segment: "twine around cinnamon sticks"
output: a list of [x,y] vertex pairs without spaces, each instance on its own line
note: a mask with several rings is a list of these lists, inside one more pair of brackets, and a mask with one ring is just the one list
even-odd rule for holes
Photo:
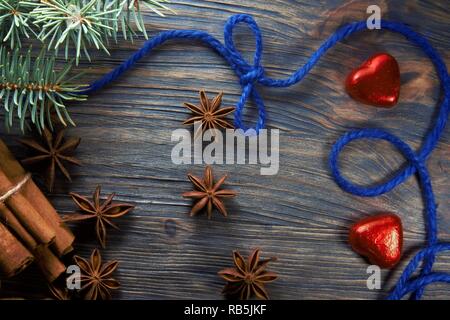
[[62,222],[58,214],[50,203],[17,160],[13,156],[4,143],[0,139],[0,269],[4,277],[11,277],[21,272],[31,263],[35,261],[48,281],[52,282],[65,271],[65,266],[58,258],[73,250],[72,245],[75,237]]

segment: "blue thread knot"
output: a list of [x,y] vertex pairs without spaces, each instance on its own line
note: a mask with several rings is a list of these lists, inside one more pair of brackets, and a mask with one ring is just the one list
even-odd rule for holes
[[258,79],[260,79],[264,77],[264,68],[261,66],[259,66],[257,67],[242,75],[241,75],[240,79],[240,83],[243,87],[244,86],[248,84],[254,84],[260,80]]

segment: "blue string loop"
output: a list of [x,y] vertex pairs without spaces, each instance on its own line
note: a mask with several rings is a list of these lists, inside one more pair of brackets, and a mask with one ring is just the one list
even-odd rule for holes
[[225,46],[228,50],[230,55],[237,65],[243,70],[247,69],[249,71],[250,66],[235,47],[233,37],[233,30],[236,25],[240,23],[245,23],[251,29],[254,34],[255,38],[255,45],[256,47],[253,60],[253,64],[255,69],[260,67],[263,48],[262,34],[255,20],[251,16],[243,14],[235,15],[230,17],[226,23],[224,29],[224,38]]
[[[450,243],[438,243],[432,246],[429,246],[419,251],[411,260],[404,270],[397,283],[387,299],[392,300],[396,300],[400,299],[408,293],[421,292],[423,293],[423,288],[427,285],[436,282],[445,282],[450,283],[450,275],[441,273],[429,273],[426,275],[422,275],[411,280],[409,280],[417,269],[420,263],[421,262],[428,257],[434,256],[438,253],[446,251],[450,251]],[[417,299],[421,297],[413,294],[412,298]]]
[[[450,90],[450,79],[445,63],[437,52],[425,38],[402,23],[381,20],[382,29],[402,34],[407,39],[421,48],[434,64],[443,90],[443,95],[437,116],[433,125],[426,135],[422,146],[417,153],[398,137],[379,129],[364,129],[345,133],[333,146],[330,156],[330,164],[332,175],[339,186],[344,190],[358,196],[375,197],[390,191],[405,181],[414,174],[418,175],[425,206],[427,229],[427,246],[416,255],[405,269],[388,299],[399,299],[412,292],[411,299],[418,299],[422,296],[425,286],[435,282],[450,282],[450,274],[431,272],[437,253],[450,250],[450,243],[438,243],[435,199],[429,174],[425,164],[427,159],[436,146],[447,123],[449,112]],[[184,39],[201,41],[213,49],[226,60],[239,79],[243,91],[236,105],[235,118],[235,125],[237,129],[247,130],[242,120],[243,109],[248,100],[252,99],[257,106],[258,118],[255,127],[256,132],[265,127],[266,114],[263,100],[257,90],[258,85],[269,87],[289,87],[301,81],[312,69],[325,53],[339,42],[352,34],[366,29],[366,21],[354,22],[340,28],[329,37],[311,56],[306,63],[285,79],[273,79],[266,76],[261,61],[263,49],[263,44],[261,32],[256,22],[250,15],[238,14],[229,18],[224,29],[224,44],[206,32],[195,30],[171,30],[163,32],[150,39],[126,61],[79,93],[89,94],[105,86],[116,79],[124,72],[132,67],[136,62],[155,48],[171,39]],[[405,168],[400,170],[389,180],[376,186],[366,187],[355,185],[343,177],[338,166],[338,158],[340,153],[347,144],[358,139],[372,139],[389,141],[406,157],[407,164]],[[233,28],[240,23],[245,23],[252,31],[255,37],[256,46],[252,64],[248,63],[236,48],[233,39]],[[411,279],[412,275],[417,269],[421,261],[423,266],[418,278]]]
[[[403,182],[413,174],[415,173],[417,168],[421,163],[421,161],[410,147],[400,139],[393,135],[380,129],[363,129],[361,130],[351,131],[342,136],[334,145],[330,154],[330,168],[336,182],[341,188],[350,193],[360,196],[377,196],[390,191]],[[405,169],[398,172],[390,179],[384,183],[375,186],[365,187],[354,184],[343,177],[343,176],[340,172],[338,164],[338,157],[340,153],[347,144],[358,139],[375,139],[388,141],[398,149],[409,161],[410,165]]]
[[[380,129],[362,129],[349,132],[343,135],[333,146],[330,155],[330,166],[333,177],[339,186],[346,191],[356,195],[365,196],[376,196],[389,191],[393,189],[415,173],[417,173],[425,204],[427,228],[427,248],[420,254],[413,259],[412,266],[405,270],[393,293],[388,297],[391,299],[399,298],[412,291],[406,288],[415,288],[411,297],[413,299],[420,299],[424,291],[425,283],[429,284],[435,282],[444,280],[437,280],[441,275],[432,275],[431,271],[435,260],[436,253],[448,249],[446,244],[437,246],[437,236],[436,205],[431,183],[430,176],[425,164],[426,158],[416,154],[407,144],[397,137],[387,132]],[[339,169],[339,155],[347,144],[358,139],[383,140],[389,142],[401,152],[409,163],[408,167],[394,175],[394,177],[383,183],[374,187],[363,187],[352,183],[343,177]],[[417,268],[419,260],[423,260],[424,266],[419,277],[414,280],[414,285],[406,280]]]
[[[236,15],[229,18],[224,29],[224,35],[225,47],[229,53],[229,57],[232,62],[232,66],[237,75],[240,79],[240,84],[242,88],[241,98],[236,105],[235,117],[234,121],[236,128],[246,131],[249,129],[243,124],[242,117],[243,110],[248,99],[252,98],[257,107],[258,113],[258,120],[254,129],[256,132],[265,127],[265,113],[264,102],[257,92],[256,85],[264,76],[264,69],[261,65],[261,60],[263,48],[262,34],[255,20],[250,15]],[[247,62],[236,48],[233,39],[233,28],[240,23],[245,23],[252,31],[255,37],[255,44],[256,48],[254,54],[252,66]]]

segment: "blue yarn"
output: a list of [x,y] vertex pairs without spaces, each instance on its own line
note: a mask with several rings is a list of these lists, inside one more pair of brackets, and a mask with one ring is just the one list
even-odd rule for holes
[[[411,261],[403,272],[388,299],[400,299],[411,292],[411,299],[420,299],[427,285],[437,282],[450,283],[450,274],[431,272],[437,253],[450,250],[450,243],[439,243],[437,235],[436,205],[429,173],[426,167],[426,161],[438,142],[448,119],[450,95],[450,81],[446,66],[441,57],[424,37],[400,23],[382,20],[381,28],[399,33],[421,48],[434,64],[442,86],[443,95],[438,114],[433,125],[426,135],[422,146],[416,153],[410,146],[394,135],[380,129],[362,129],[346,133],[334,144],[330,156],[330,165],[332,174],[337,184],[344,190],[355,195],[369,197],[378,196],[390,191],[405,181],[414,174],[418,176],[425,205],[427,232],[427,245]],[[162,32],[148,41],[135,53],[115,69],[90,85],[79,94],[89,94],[102,88],[117,78],[153,49],[172,39],[198,40],[209,46],[225,59],[238,77],[242,88],[242,94],[236,105],[235,118],[235,126],[240,129],[247,130],[242,120],[242,113],[247,100],[252,99],[258,108],[258,117],[255,127],[256,132],[265,127],[266,114],[263,100],[257,91],[257,85],[269,87],[289,87],[302,80],[325,53],[337,43],[352,34],[366,29],[366,21],[354,22],[340,28],[325,41],[312,55],[306,63],[286,79],[273,79],[266,76],[261,61],[263,44],[261,32],[253,17],[240,13],[229,18],[224,29],[224,44],[206,32],[195,30],[173,30]],[[344,178],[339,170],[338,161],[339,154],[348,143],[360,139],[384,140],[395,146],[407,161],[407,166],[396,173],[393,178],[381,184],[369,187],[358,186]],[[233,41],[233,28],[240,23],[245,23],[254,32],[256,47],[252,63],[245,60],[236,48]],[[423,265],[419,276],[410,279],[422,261]]]

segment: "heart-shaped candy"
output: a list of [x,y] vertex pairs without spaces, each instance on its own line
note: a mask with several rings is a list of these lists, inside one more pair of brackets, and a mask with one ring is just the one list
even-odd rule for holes
[[349,237],[349,241],[354,251],[368,258],[371,263],[377,265],[381,268],[391,268],[399,262],[401,256],[403,240],[403,235],[402,224],[400,218],[394,214],[388,213],[383,213],[360,220],[351,227]]
[[388,108],[394,106],[398,100],[400,92],[400,75],[399,66],[395,58],[386,53],[379,53],[371,57],[360,66],[349,74],[346,80],[346,90],[352,98],[362,103],[375,106]]

